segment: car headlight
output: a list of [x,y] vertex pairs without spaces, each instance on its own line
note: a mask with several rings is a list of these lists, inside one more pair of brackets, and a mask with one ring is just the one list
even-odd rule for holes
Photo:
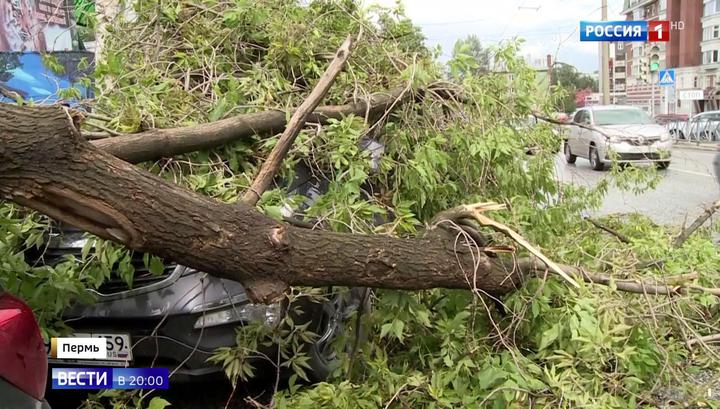
[[620,142],[620,138],[617,136],[612,135],[608,137],[608,141],[611,143],[618,143]]
[[665,131],[660,134],[660,141],[661,141],[665,142],[670,140],[671,138],[671,134],[670,136],[669,132]]
[[194,327],[196,329],[204,328],[228,324],[236,322],[261,322],[268,326],[272,326],[279,322],[281,312],[279,303],[269,305],[261,304],[248,304],[233,306],[205,313],[196,320]]

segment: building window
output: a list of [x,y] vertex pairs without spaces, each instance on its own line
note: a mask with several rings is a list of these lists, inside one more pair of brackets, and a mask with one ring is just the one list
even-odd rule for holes
[[703,63],[706,64],[711,64],[715,63],[720,62],[720,59],[719,50],[713,50],[709,51],[706,51],[703,55]]
[[716,25],[712,26],[709,26],[704,28],[702,33],[703,39],[704,40],[709,40],[716,39],[720,37],[720,26]]
[[706,0],[704,4],[704,11],[703,16],[707,16],[715,14],[719,11],[718,8],[718,0]]

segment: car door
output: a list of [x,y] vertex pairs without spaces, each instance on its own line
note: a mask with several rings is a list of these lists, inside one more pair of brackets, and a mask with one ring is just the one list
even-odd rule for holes
[[[573,140],[570,146],[573,154],[579,156],[586,157],[588,150],[586,146],[590,131],[585,128],[579,126],[575,126]],[[581,125],[589,125],[590,117],[588,110],[584,109],[580,109],[576,114],[573,121]]]
[[[568,144],[574,155],[577,152],[578,140],[583,129],[576,125],[571,127],[570,131],[568,133]],[[582,110],[576,110],[571,118],[573,123],[580,124],[581,114]]]

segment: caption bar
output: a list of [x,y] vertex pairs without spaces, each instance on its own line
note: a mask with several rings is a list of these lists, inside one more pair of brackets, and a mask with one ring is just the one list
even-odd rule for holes
[[169,389],[169,368],[52,368],[52,389]]

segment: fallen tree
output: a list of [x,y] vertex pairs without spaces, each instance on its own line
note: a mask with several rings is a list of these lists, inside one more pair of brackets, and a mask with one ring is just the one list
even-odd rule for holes
[[[418,238],[398,238],[379,235],[348,234],[314,230],[284,224],[259,213],[250,205],[240,202],[232,204],[220,203],[172,184],[116,158],[84,140],[79,130],[82,114],[60,107],[19,107],[3,104],[0,108],[0,192],[3,197],[135,250],[153,253],[212,274],[244,283],[253,299],[265,301],[276,299],[291,285],[326,286],[338,285],[415,290],[441,287],[475,289],[498,295],[514,290],[526,275],[551,267],[566,277],[562,269],[587,282],[615,286],[619,290],[657,295],[681,294],[685,287],[639,281],[615,282],[608,276],[590,274],[569,266],[558,267],[538,253],[544,261],[528,258],[519,260],[489,256],[493,248],[478,247],[476,240],[457,238],[466,234],[461,228],[446,230],[443,222],[472,218],[464,208],[439,214],[427,234]],[[720,290],[688,285],[689,290],[720,294]],[[486,217],[480,224],[508,232]],[[515,241],[529,248],[529,243],[509,232]]]
[[[367,348],[335,381],[277,393],[277,407],[368,407],[600,406],[621,408],[654,403],[662,383],[687,382],[688,367],[708,364],[718,355],[704,345],[717,339],[718,257],[701,228],[681,248],[670,247],[676,232],[639,217],[594,219],[612,238],[582,219],[582,212],[597,206],[603,194],[603,182],[596,188],[560,184],[554,177],[557,141],[547,125],[522,126],[528,114],[552,112],[553,95],[539,91],[533,70],[517,57],[519,45],[511,42],[492,49],[507,75],[475,70],[472,50],[457,46],[452,59],[441,66],[423,46],[419,31],[397,11],[379,11],[372,18],[355,2],[257,0],[250,8],[247,2],[137,2],[135,22],[112,22],[104,47],[110,58],[97,67],[103,87],[87,120],[103,124],[83,125],[83,114],[60,107],[0,107],[0,198],[22,203],[0,205],[0,286],[23,297],[34,307],[44,328],[55,329],[63,308],[101,285],[109,274],[132,282],[132,273],[121,264],[139,256],[100,240],[87,254],[56,266],[28,265],[21,252],[41,244],[48,219],[23,209],[27,206],[135,250],[151,252],[217,275],[245,283],[255,299],[270,300],[292,286],[375,286],[373,313],[364,315],[371,327]],[[331,54],[344,39],[363,28],[366,35],[318,108],[306,116],[299,109],[319,85]],[[230,380],[247,375],[243,361],[265,338],[268,328],[238,327],[238,347],[228,347],[221,359]],[[290,348],[276,365],[302,369],[302,351]],[[327,289],[293,289],[286,299],[319,295]],[[308,339],[305,330],[284,340],[289,346]],[[314,200],[292,195],[301,183]],[[544,278],[563,272],[565,281]],[[156,163],[128,163],[173,157]],[[579,281],[602,285],[573,287]],[[689,362],[688,344],[697,347]]]
[[[219,276],[243,282],[256,299],[269,299],[282,293],[287,285],[347,285],[403,289],[444,288],[468,288],[473,281],[481,289],[497,295],[514,289],[521,276],[511,260],[493,259],[468,247],[454,245],[454,236],[441,239],[429,233],[427,237],[406,239],[377,235],[348,234],[310,230],[281,224],[243,203],[227,204],[217,202],[167,182],[119,159],[85,141],[78,130],[80,116],[62,107],[17,107],[5,104],[0,106],[0,191],[3,197],[135,250],[146,251]],[[258,280],[276,284],[271,288],[254,286]]]

